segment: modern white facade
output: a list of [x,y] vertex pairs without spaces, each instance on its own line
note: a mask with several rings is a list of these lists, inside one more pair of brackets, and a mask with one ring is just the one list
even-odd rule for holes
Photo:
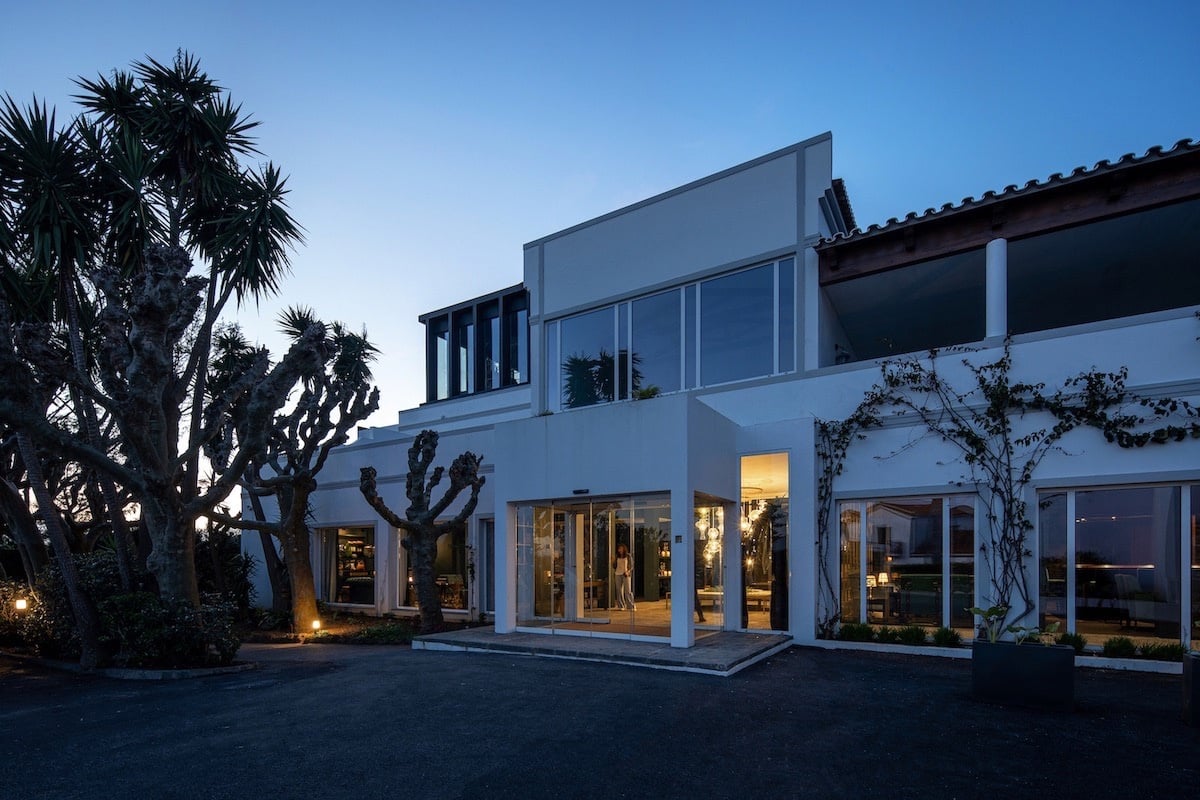
[[[977,364],[996,358],[1010,332],[1015,378],[1055,385],[1084,369],[1129,370],[1129,389],[1153,397],[1200,399],[1200,146],[1187,143],[898,221],[857,232],[844,187],[832,175],[832,136],[824,134],[525,245],[523,283],[421,317],[428,330],[427,404],[400,413],[399,425],[366,430],[331,457],[313,499],[318,597],[375,615],[413,612],[400,536],[374,515],[357,490],[360,466],[377,468],[379,492],[395,510],[403,509],[407,449],[418,430],[439,431],[439,464],[466,450],[483,454],[487,481],[467,532],[439,549],[438,566],[447,616],[489,614],[497,630],[661,640],[686,648],[707,630],[780,630],[809,643],[834,597],[845,621],[972,630],[968,607],[988,601],[976,556],[984,511],[953,450],[902,419],[890,420],[852,447],[835,487],[825,564],[818,562],[816,420],[847,417],[880,376],[879,359],[948,345],[971,344]],[[1040,465],[1028,499],[1036,512],[1030,567],[1041,621],[1054,619],[1098,642],[1117,634],[1189,644],[1200,620],[1200,440],[1124,451],[1081,429]],[[632,575],[619,575],[618,546],[629,553]],[[636,606],[617,608],[625,579]]]

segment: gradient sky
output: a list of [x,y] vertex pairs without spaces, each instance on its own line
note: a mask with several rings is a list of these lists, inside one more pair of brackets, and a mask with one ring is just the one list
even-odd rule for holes
[[259,147],[290,176],[291,208],[307,231],[281,298],[237,314],[251,336],[278,349],[274,318],[286,304],[310,305],[321,316],[365,328],[383,352],[376,369],[383,405],[369,424],[393,424],[398,411],[423,401],[423,332],[417,314],[520,282],[523,243],[828,130],[834,133],[835,175],[844,178],[861,227],[1136,151],[1200,136],[1200,2],[1028,2],[623,2],[274,2],[11,2],[0,17],[0,90],[23,102],[37,94],[71,115],[72,77],[105,73],[148,55],[163,61],[185,48],[260,122]]

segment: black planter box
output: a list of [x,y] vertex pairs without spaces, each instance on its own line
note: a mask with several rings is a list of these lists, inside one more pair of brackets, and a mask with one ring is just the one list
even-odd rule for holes
[[1193,727],[1200,727],[1200,653],[1185,654],[1183,661],[1183,716],[1185,723]]
[[1009,642],[991,642],[975,640],[972,651],[972,687],[974,697],[990,702],[1044,709],[1071,710],[1074,705],[1075,650],[1069,646],[1028,643],[1020,645]]

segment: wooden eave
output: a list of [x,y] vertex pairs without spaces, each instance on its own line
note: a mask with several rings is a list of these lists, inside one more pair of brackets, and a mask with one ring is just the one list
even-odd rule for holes
[[1077,170],[1066,178],[1057,174],[1044,183],[1032,182],[1023,188],[1010,187],[1000,194],[988,193],[979,200],[967,200],[958,207],[945,206],[941,211],[927,211],[923,217],[911,214],[904,220],[818,243],[819,283],[826,285],[980,248],[995,238],[1014,240],[1200,197],[1200,144],[1181,143],[1166,154],[1123,159],[1116,164],[1101,162],[1093,171]]

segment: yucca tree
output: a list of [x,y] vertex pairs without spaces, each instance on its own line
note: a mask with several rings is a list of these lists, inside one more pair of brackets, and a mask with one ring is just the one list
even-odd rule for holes
[[[20,107],[9,98],[5,101],[0,162],[0,242],[5,270],[46,277],[59,301],[53,324],[66,331],[71,360],[53,367],[80,396],[81,432],[76,435],[49,424],[15,394],[0,392],[0,421],[106,475],[138,497],[153,547],[148,563],[163,596],[198,602],[194,565],[195,519],[218,504],[238,480],[249,455],[229,459],[230,474],[217,475],[202,489],[200,452],[212,432],[204,430],[206,402],[224,406],[242,398],[265,429],[296,380],[320,364],[325,331],[314,327],[271,370],[261,359],[227,395],[213,396],[205,387],[213,329],[227,305],[275,291],[288,266],[288,249],[301,240],[300,230],[287,211],[285,182],[276,166],[245,167],[240,159],[257,155],[250,133],[255,125],[188,53],[180,53],[169,65],[150,59],[107,77],[77,81],[83,115],[62,127],[43,106]],[[120,432],[121,456],[113,459],[95,442],[97,413],[89,405],[105,409]],[[89,362],[86,330],[95,332],[97,359]],[[34,373],[51,367],[26,360],[25,367]],[[115,493],[109,499],[111,517],[120,501]]]
[[[287,413],[276,414],[264,451],[250,461],[243,480],[257,519],[234,519],[224,516],[213,517],[224,523],[271,534],[278,539],[282,548],[290,586],[293,625],[296,631],[308,631],[317,616],[315,582],[311,559],[311,532],[308,525],[311,496],[318,486],[317,479],[332,449],[348,441],[350,431],[379,408],[379,391],[373,385],[371,366],[378,352],[364,334],[354,334],[339,322],[329,323],[323,368],[304,376],[296,402]],[[235,378],[254,351],[234,328],[220,334],[209,385],[220,388]],[[207,450],[214,463],[223,464],[235,441],[247,436],[250,421],[243,406],[234,406],[228,410],[224,431]],[[314,327],[326,327],[308,308],[292,308],[285,311],[280,320],[282,330],[294,341]],[[275,497],[279,513],[275,521],[267,521],[256,498]]]

